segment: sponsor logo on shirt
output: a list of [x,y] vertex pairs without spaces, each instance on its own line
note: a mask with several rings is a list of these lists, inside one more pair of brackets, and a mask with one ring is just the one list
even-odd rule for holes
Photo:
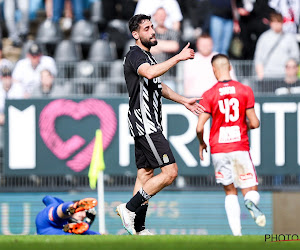
[[241,136],[240,127],[238,126],[229,126],[225,127],[220,127],[219,134],[219,138],[218,142],[221,143],[230,143],[234,142],[241,141]]
[[223,179],[224,177],[222,173],[220,172],[215,172],[215,175],[216,179]]
[[55,208],[51,207],[48,213],[48,217],[50,221],[54,221],[53,216],[53,209]]
[[240,179],[244,181],[245,180],[252,179],[253,178],[253,174],[251,173],[245,173],[247,174],[242,174],[240,175]]

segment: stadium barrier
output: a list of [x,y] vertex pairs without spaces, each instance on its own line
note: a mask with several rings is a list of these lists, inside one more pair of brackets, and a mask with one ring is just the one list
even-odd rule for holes
[[[123,95],[127,96],[127,92],[123,70],[123,60],[116,60],[112,62],[101,62],[97,63],[88,61],[82,61],[75,63],[57,63],[58,70],[58,74],[56,78],[56,84],[69,86],[68,90],[63,94],[70,97],[87,96],[93,95],[98,97],[109,96],[118,96]],[[282,79],[266,79],[263,81],[259,81],[256,76],[254,64],[252,60],[232,60],[232,64],[237,80],[251,87],[256,95],[264,95],[271,96],[285,94],[281,91],[275,91],[278,87],[282,86]],[[184,76],[183,67],[183,63],[179,63],[167,73],[161,76],[162,80],[178,93],[183,94]],[[299,93],[296,90],[295,93]]]
[[[163,191],[158,195],[153,197],[150,202],[147,217],[146,225],[154,234],[162,234],[219,235],[231,235],[231,231],[229,227],[224,206],[224,191],[214,192],[174,192]],[[14,235],[18,234],[29,235],[36,234],[35,221],[36,215],[45,207],[41,200],[46,193],[14,193],[13,195],[9,194],[0,194],[0,234],[9,235]],[[240,194],[239,201],[241,208],[241,215],[242,231],[244,235],[255,234],[255,235],[272,234],[274,221],[273,216],[273,204],[271,192],[261,192],[261,197],[260,208],[265,212],[267,221],[266,227],[262,228],[258,227],[253,220],[250,214],[243,204],[243,199]],[[107,191],[104,198],[105,202],[105,213],[106,229],[107,233],[117,235],[127,234],[122,225],[120,218],[115,211],[116,206],[130,198],[132,194],[131,192],[109,192]],[[66,193],[61,192],[57,193],[47,192],[47,195],[52,195],[66,201],[81,199],[87,197],[97,198],[96,192]],[[99,218],[97,216],[94,223],[91,227],[91,230],[98,231]]]
[[[183,192],[175,191],[164,191],[150,200],[146,225],[154,234],[170,234],[219,235],[231,235],[224,207],[224,193],[222,190],[218,191],[208,191],[200,190],[196,192],[188,191]],[[92,197],[97,198],[96,192],[51,192],[47,191],[44,193],[0,193],[0,235],[29,235],[36,234],[35,219],[38,213],[45,207],[41,200],[46,194],[58,197],[66,201],[81,199],[87,197]],[[241,212],[241,217],[242,231],[243,235],[284,234],[297,234],[299,226],[300,220],[297,215],[300,202],[299,198],[300,194],[296,192],[272,192],[260,191],[261,198],[259,206],[266,216],[267,225],[262,229],[256,225],[244,205],[242,194],[238,195]],[[115,212],[116,206],[128,200],[132,195],[131,191],[125,191],[119,192],[105,191],[105,211],[106,229],[107,233],[116,235],[127,234],[122,227],[120,219]],[[98,216],[90,229],[98,231],[99,225],[99,219]]]
[[[4,162],[1,176],[0,191],[22,191],[31,190],[35,191],[50,190],[88,190],[87,174],[92,152],[94,133],[99,127],[103,130],[104,154],[107,167],[105,171],[105,181],[106,187],[115,190],[121,187],[130,189],[134,183],[136,172],[134,157],[133,140],[129,134],[127,126],[127,98],[113,97],[98,99],[94,98],[78,99],[47,99],[7,100],[6,113],[7,121],[4,128],[5,133]],[[300,106],[298,97],[256,97],[256,110],[261,122],[260,128],[250,132],[251,154],[258,173],[260,185],[266,190],[288,189],[293,190],[297,189],[300,183],[299,172],[300,159],[299,146],[299,120]],[[189,112],[182,106],[164,100],[163,109],[164,132],[169,140],[178,164],[180,178],[169,188],[175,190],[198,190],[203,187],[212,190],[219,190],[219,186],[215,184],[210,156],[206,153],[204,162],[199,162],[198,147],[195,130],[198,118]],[[206,141],[208,141],[209,123],[206,129]]]

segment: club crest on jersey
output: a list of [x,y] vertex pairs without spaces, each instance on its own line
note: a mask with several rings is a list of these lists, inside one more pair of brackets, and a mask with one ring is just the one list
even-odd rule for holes
[[164,154],[163,157],[163,161],[164,163],[168,163],[169,162],[169,158],[167,154]]
[[220,88],[219,89],[220,96],[231,94],[235,94],[236,92],[235,87],[233,86],[229,86]]

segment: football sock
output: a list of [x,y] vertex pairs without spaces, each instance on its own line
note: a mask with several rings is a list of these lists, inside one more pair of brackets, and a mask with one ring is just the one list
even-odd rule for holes
[[134,212],[136,213],[134,226],[136,231],[136,232],[140,232],[145,229],[145,223],[146,215],[148,207],[148,203],[144,204],[143,204]]
[[258,205],[260,200],[260,196],[258,192],[254,190],[247,192],[245,196],[244,195],[244,200],[248,200],[252,201],[255,205]]
[[52,213],[53,219],[53,221],[58,221],[63,219],[59,217],[57,213],[57,211],[58,205],[57,207],[53,209]]
[[126,205],[126,208],[131,211],[134,212],[146,201],[150,199],[152,196],[147,194],[143,189],[142,187],[131,199]]
[[229,225],[234,236],[240,236],[242,235],[241,230],[241,223],[240,216],[241,212],[240,207],[238,200],[238,196],[236,195],[226,195],[225,200],[225,208],[229,224]]
[[69,206],[73,204],[73,202],[65,202],[64,204],[63,202],[62,211],[65,215],[70,215],[68,208],[71,207]]

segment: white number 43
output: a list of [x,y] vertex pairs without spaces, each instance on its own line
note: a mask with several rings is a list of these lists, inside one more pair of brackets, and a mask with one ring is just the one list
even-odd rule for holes
[[[221,113],[225,114],[225,122],[230,122],[228,121],[234,122],[238,120],[239,118],[239,103],[238,99],[234,98],[229,99],[219,100],[219,109]],[[230,110],[232,107],[233,113],[234,114],[230,114]]]

